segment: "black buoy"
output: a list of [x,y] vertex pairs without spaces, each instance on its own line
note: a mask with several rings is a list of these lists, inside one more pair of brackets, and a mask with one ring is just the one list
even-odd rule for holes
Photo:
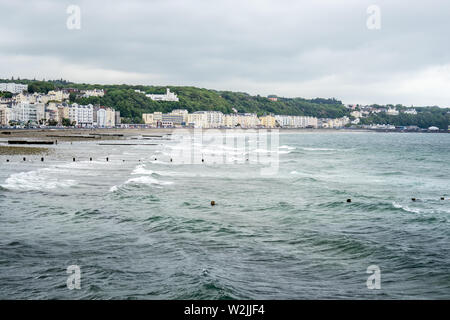
[[157,158],[154,158],[154,161],[157,161]]
[[6,162],[9,162],[9,159],[7,159]]
[[90,161],[92,161],[92,157],[90,157]]
[[443,197],[439,198],[442,200],[445,200],[445,198]]
[[351,203],[353,201],[350,199],[345,200],[348,202],[346,203]]
[[215,206],[216,205],[215,201],[211,201],[211,206]]
[[41,162],[44,162],[44,158],[42,156],[41,158]]
[[26,161],[26,159],[27,158],[23,157],[23,161]]
[[412,201],[416,201],[416,198],[411,198]]

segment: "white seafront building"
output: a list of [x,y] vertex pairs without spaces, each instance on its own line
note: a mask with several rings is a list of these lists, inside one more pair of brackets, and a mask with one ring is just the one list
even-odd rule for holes
[[280,127],[291,128],[317,128],[318,126],[318,120],[316,117],[302,116],[277,115],[274,116],[276,121]]
[[101,107],[97,109],[99,110],[94,111],[94,125],[100,128],[107,128],[114,127],[115,125],[115,110],[110,108]]
[[27,122],[37,123],[45,118],[45,104],[39,103],[34,104],[30,103],[17,103],[12,106],[10,113],[10,120],[22,123],[29,123]]
[[86,105],[79,105],[75,103],[68,107],[68,112],[69,120],[76,125],[84,127],[87,126],[92,126],[94,121],[93,120],[93,113],[94,113],[92,104]]

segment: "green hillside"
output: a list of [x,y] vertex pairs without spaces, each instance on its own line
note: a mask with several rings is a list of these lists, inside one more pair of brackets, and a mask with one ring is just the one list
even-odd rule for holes
[[[186,109],[190,112],[202,110],[213,110],[231,113],[233,108],[244,113],[248,112],[262,115],[267,113],[337,118],[349,114],[342,102],[334,99],[324,99],[280,98],[276,101],[271,101],[265,97],[250,95],[246,93],[226,91],[219,91],[201,88],[184,86],[153,86],[131,85],[98,85],[73,83],[63,80],[42,81],[21,79],[0,80],[5,81],[27,84],[29,85],[29,92],[40,92],[45,93],[56,88],[93,89],[103,89],[107,92],[104,97],[97,97],[81,98],[71,94],[71,101],[81,104],[98,104],[111,107],[121,112],[121,116],[132,122],[140,122],[142,113],[151,113],[156,111],[169,112],[174,109]],[[139,90],[149,93],[164,93],[167,87],[179,97],[180,102],[172,102],[154,101],[135,91]]]
[[[229,113],[233,112],[233,108],[242,113],[254,113],[261,115],[271,113],[275,114],[312,116],[322,118],[336,118],[344,116],[349,116],[349,112],[340,100],[318,98],[314,99],[294,98],[278,98],[278,101],[270,101],[267,97],[255,96],[240,92],[222,91],[186,86],[166,86],[118,85],[102,85],[73,83],[62,79],[56,80],[41,81],[24,79],[7,79],[0,82],[12,82],[28,84],[30,93],[37,92],[46,93],[50,90],[68,88],[83,90],[88,89],[105,89],[105,97],[93,97],[85,98],[77,97],[75,93],[70,95],[71,102],[82,104],[96,104],[111,107],[121,112],[124,123],[129,122],[138,123],[142,121],[142,113],[151,113],[156,111],[169,112],[174,109],[186,109],[190,112],[202,110],[214,110]],[[401,114],[397,116],[392,116],[382,113],[361,119],[361,124],[390,124],[399,126],[414,125],[424,128],[431,126],[437,126],[442,129],[447,129],[450,124],[450,109],[434,107],[417,107],[418,115]],[[133,91],[138,90],[148,93],[165,93],[166,88],[177,94],[180,101],[174,102],[154,101],[148,98],[144,94]],[[400,110],[408,108],[397,104],[396,108]]]

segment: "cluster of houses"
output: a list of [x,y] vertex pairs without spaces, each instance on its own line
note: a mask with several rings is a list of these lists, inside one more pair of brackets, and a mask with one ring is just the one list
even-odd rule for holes
[[400,110],[393,106],[382,107],[376,106],[347,105],[347,107],[350,111],[350,115],[355,118],[351,123],[354,124],[359,124],[361,118],[367,117],[373,114],[384,113],[393,116],[397,116],[401,113],[412,115],[417,115],[417,111],[413,107]]
[[70,93],[73,92],[82,97],[101,96],[105,94],[103,90],[96,89],[79,91],[74,89],[54,90],[45,94],[39,93],[27,93],[28,87],[27,85],[12,83],[0,83],[0,91],[6,91],[13,94],[11,98],[0,97],[0,126],[18,126],[16,127],[35,125],[67,126],[88,127],[114,127],[120,123],[120,112],[114,110],[114,109],[102,106],[70,104],[69,99]]

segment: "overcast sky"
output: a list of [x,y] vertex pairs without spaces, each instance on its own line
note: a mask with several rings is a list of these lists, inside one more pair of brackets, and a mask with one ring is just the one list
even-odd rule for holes
[[[450,0],[413,1],[371,0],[317,0],[311,1],[289,0],[131,0],[123,1],[37,0],[0,0],[0,78],[9,77],[57,79],[62,78],[76,82],[145,84],[152,85],[191,85],[214,89],[240,91],[263,95],[273,94],[290,97],[335,97],[347,103],[401,103],[407,105],[437,105],[450,107]],[[81,29],[69,30],[66,23],[70,15],[66,12],[68,5],[78,5],[81,10]],[[381,9],[381,29],[369,29],[367,8],[375,3]]]

